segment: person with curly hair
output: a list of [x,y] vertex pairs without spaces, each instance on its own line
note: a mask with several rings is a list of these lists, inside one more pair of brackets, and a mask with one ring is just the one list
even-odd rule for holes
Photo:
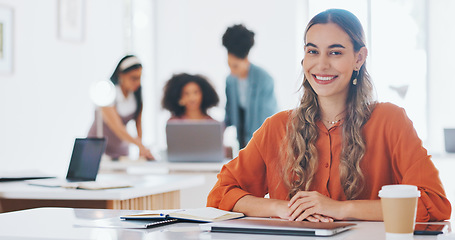
[[264,69],[251,63],[248,58],[249,52],[254,44],[254,33],[242,25],[234,25],[226,30],[222,38],[222,44],[227,50],[227,60],[231,73],[226,79],[226,105],[225,126],[235,126],[237,131],[237,137],[239,144],[239,149],[244,148],[251,138],[254,132],[261,126],[265,119],[278,111],[277,103],[274,91],[274,80]]
[[224,165],[218,176],[218,180],[208,197],[207,206],[243,213],[248,216],[265,217],[277,217],[293,221],[330,222],[336,220],[362,220],[381,221],[383,217],[381,204],[378,194],[383,185],[404,184],[417,186],[422,196],[418,200],[416,221],[440,221],[450,219],[451,205],[447,198],[437,170],[417,134],[404,109],[390,103],[380,103],[373,99],[373,85],[366,68],[367,49],[363,28],[357,17],[348,11],[340,9],[328,9],[312,18],[306,28],[304,38],[303,80],[302,85],[304,93],[297,108],[278,113],[266,120],[237,158]]
[[170,120],[214,120],[207,113],[208,109],[217,105],[219,101],[219,98],[217,93],[213,87],[206,78],[200,75],[192,75],[184,73],[174,75],[168,80],[164,88],[164,95],[162,101],[162,107],[170,111],[171,115]]
[[[116,88],[116,98],[113,104],[102,108],[101,110],[103,118],[103,134],[107,139],[107,145],[105,153],[113,159],[117,159],[120,157],[129,155],[129,143],[135,144],[139,148],[140,156],[150,160],[154,158],[150,150],[142,144],[142,128],[141,119],[143,106],[141,85],[142,67],[141,61],[135,55],[127,55],[122,58],[117,65],[110,79]],[[137,137],[133,137],[127,130],[126,125],[131,120],[135,120],[137,132]],[[97,132],[96,115],[95,120],[88,133],[88,137],[97,137],[96,132]]]

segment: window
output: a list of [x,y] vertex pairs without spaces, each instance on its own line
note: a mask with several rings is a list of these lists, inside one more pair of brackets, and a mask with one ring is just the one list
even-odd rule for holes
[[427,60],[426,29],[425,25],[426,21],[426,16],[424,8],[424,1],[396,0],[373,0],[371,6],[371,34],[372,38],[371,45],[372,66],[371,71],[378,94],[378,100],[383,101],[389,101],[405,108],[408,115],[413,122],[416,129],[421,139],[425,140],[427,137],[427,94],[426,90],[427,78]]

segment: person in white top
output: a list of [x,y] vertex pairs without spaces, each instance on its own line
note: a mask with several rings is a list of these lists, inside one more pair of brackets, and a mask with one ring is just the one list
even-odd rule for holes
[[[101,108],[103,120],[103,136],[107,138],[107,147],[105,153],[113,159],[117,159],[122,156],[128,156],[130,143],[134,144],[139,148],[140,156],[152,161],[154,158],[150,150],[143,145],[142,140],[142,128],[141,124],[142,104],[141,81],[142,69],[142,65],[139,59],[135,56],[131,55],[127,55],[121,59],[110,79],[116,87],[116,99],[112,105]],[[133,137],[126,129],[126,124],[132,120],[136,121],[137,137]],[[96,113],[95,120],[88,133],[88,137],[96,137]]]

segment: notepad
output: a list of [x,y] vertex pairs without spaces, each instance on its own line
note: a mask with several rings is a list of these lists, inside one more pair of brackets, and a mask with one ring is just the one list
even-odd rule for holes
[[188,221],[203,222],[217,222],[225,220],[234,219],[244,217],[243,213],[234,212],[226,211],[210,207],[205,208],[185,209],[181,210],[153,211],[153,212],[138,214],[121,216],[120,218],[126,220],[146,220],[169,219],[176,219]]

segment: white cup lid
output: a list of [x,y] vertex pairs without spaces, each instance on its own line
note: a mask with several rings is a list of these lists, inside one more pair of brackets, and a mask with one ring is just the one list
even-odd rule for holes
[[399,184],[395,184],[397,185],[388,185],[382,186],[381,190],[379,192],[379,197],[384,198],[403,198],[420,197],[420,192],[417,187],[418,186]]

